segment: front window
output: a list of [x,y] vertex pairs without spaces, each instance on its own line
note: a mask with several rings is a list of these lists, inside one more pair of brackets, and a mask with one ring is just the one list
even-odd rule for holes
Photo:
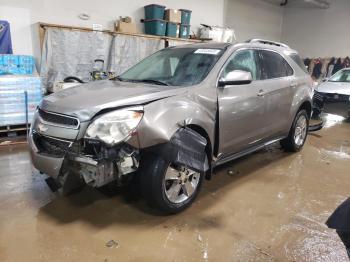
[[252,50],[242,50],[244,51],[239,51],[235,53],[224,68],[222,72],[220,77],[224,78],[228,75],[227,74],[236,70],[239,70],[249,72],[252,74],[252,79],[255,80],[259,80],[260,78],[260,70],[256,61],[256,51]]
[[342,70],[340,71],[339,71],[335,74],[328,80],[331,82],[350,82],[350,70]]
[[141,82],[173,86],[190,86],[198,84],[204,79],[221,56],[224,51],[223,49],[212,49],[190,48],[182,47],[184,48],[174,48],[164,49],[154,54],[140,62],[118,77],[119,81]]

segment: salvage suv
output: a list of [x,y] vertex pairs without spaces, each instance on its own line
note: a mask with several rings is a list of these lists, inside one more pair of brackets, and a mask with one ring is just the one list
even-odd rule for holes
[[306,140],[312,107],[312,81],[296,51],[283,44],[264,40],[254,39],[241,44],[213,43],[203,43],[166,48],[153,54],[114,79],[83,84],[45,97],[38,108],[31,126],[29,141],[32,163],[41,172],[47,174],[57,187],[65,193],[82,184],[100,187],[112,182],[123,184],[132,180],[137,181],[142,194],[150,204],[168,213],[176,213],[188,207],[197,196],[204,178],[209,180],[215,167],[255,151],[279,140],[284,150],[296,152],[302,148]]

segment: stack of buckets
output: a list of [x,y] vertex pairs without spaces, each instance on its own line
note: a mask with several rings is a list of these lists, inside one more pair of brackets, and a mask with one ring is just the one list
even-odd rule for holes
[[[181,23],[179,24],[164,20],[165,14],[165,6],[154,4],[144,6],[145,10],[145,21],[144,19],[145,27],[145,33],[151,35],[164,36],[185,38],[189,38],[190,30],[190,23],[191,15],[192,11],[184,9],[180,9],[181,13]],[[179,30],[177,29],[179,25]]]

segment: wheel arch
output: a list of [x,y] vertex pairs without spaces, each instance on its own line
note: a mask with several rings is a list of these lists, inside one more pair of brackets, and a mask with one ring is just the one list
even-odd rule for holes
[[309,101],[304,101],[300,106],[297,112],[295,113],[297,113],[301,110],[306,110],[310,119],[312,111],[312,103]]
[[213,157],[212,143],[210,138],[208,134],[205,129],[198,125],[194,124],[188,124],[187,127],[198,133],[200,135],[204,137],[207,141],[206,149],[206,153],[207,155],[210,168],[211,170],[212,155]]

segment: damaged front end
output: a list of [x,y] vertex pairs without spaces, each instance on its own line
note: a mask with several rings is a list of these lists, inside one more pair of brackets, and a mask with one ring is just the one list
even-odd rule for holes
[[[33,165],[41,172],[46,174],[50,177],[47,181],[50,188],[54,191],[62,187],[63,193],[68,193],[72,190],[85,184],[95,187],[100,187],[112,182],[122,185],[130,180],[134,172],[138,169],[140,152],[138,148],[122,141],[118,143],[109,144],[101,140],[94,138],[87,138],[85,134],[87,129],[94,122],[86,123],[81,123],[78,121],[73,121],[71,117],[43,111],[39,109],[35,117],[30,133],[29,139],[30,151]],[[131,131],[128,136],[132,141],[133,135]]]
[[119,185],[123,185],[130,181],[133,173],[138,169],[140,158],[139,150],[125,143],[119,144],[115,146],[109,146],[99,141],[82,139],[73,143],[68,141],[60,140],[50,137],[41,135],[34,132],[33,137],[34,142],[40,154],[51,156],[49,157],[63,158],[62,164],[59,173],[56,178],[50,177],[47,181],[49,187],[54,191],[62,187],[65,194],[85,184],[94,187],[101,187],[114,181]]
[[190,168],[198,173],[206,173],[209,179],[211,167],[210,153],[207,139],[194,130],[187,126],[180,127],[167,142],[143,148],[140,145],[140,137],[136,129],[143,116],[143,108],[137,107],[132,107],[108,112],[97,116],[89,122],[81,122],[76,118],[69,116],[44,111],[40,109],[37,113],[30,134],[29,142],[31,149],[32,162],[37,169],[51,177],[46,181],[53,192],[60,188],[66,194],[77,188],[86,184],[93,187],[101,187],[113,182],[120,186],[129,183],[140,166],[141,155],[150,151],[174,164]]
[[105,145],[99,141],[94,141],[84,140],[79,147],[79,153],[77,154],[69,152],[67,156],[68,161],[72,161],[78,164],[79,175],[83,178],[86,184],[95,187],[101,187],[111,182],[115,181],[119,184],[123,184],[128,181],[129,175],[136,171],[139,165],[139,150],[125,143],[111,147]]

